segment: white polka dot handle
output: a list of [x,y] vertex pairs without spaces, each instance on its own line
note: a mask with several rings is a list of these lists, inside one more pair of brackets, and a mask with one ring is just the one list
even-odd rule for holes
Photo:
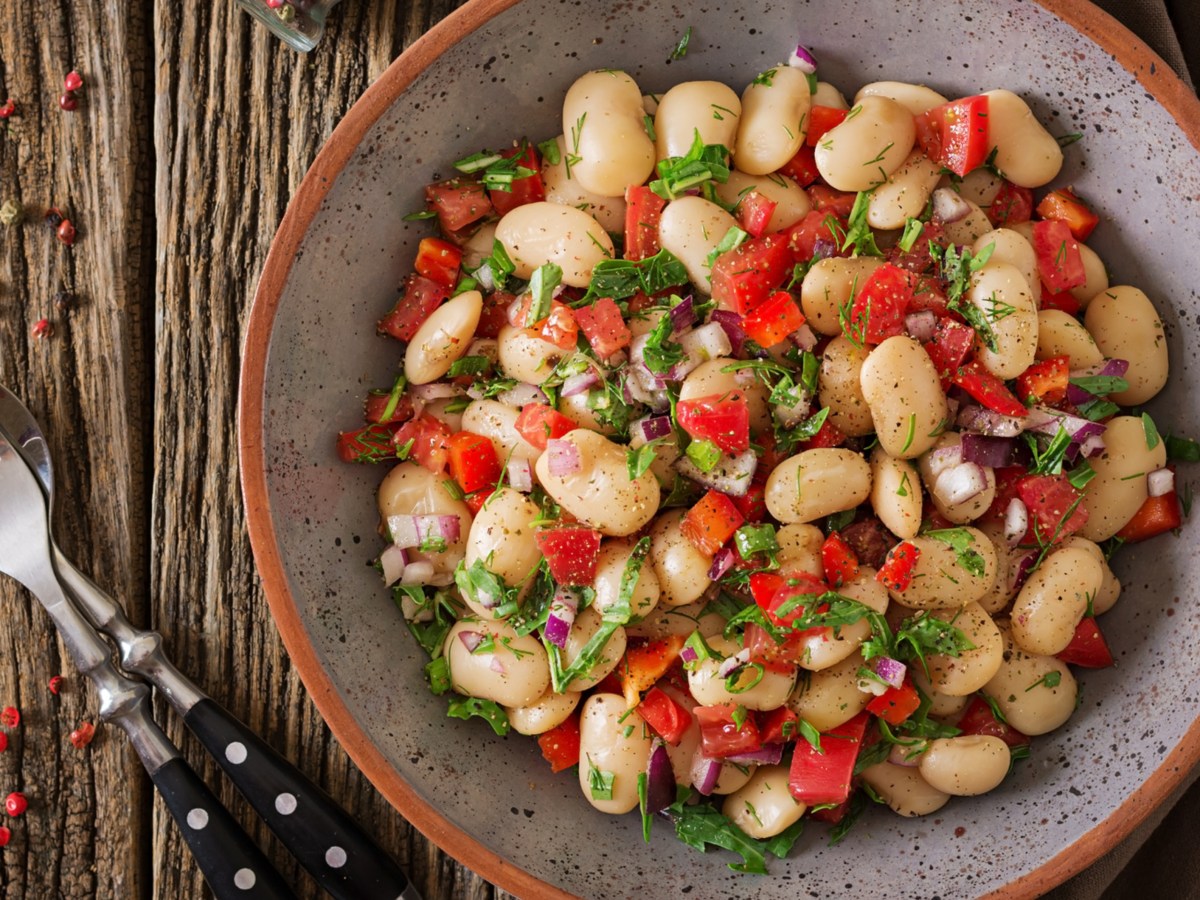
[[151,778],[177,823],[213,894],[219,900],[294,900],[295,896],[275,869],[207,786],[182,758],[176,756],[151,774]]
[[401,869],[345,811],[271,747],[211,699],[205,698],[188,710],[185,721],[276,835],[330,896],[345,900],[422,900]]

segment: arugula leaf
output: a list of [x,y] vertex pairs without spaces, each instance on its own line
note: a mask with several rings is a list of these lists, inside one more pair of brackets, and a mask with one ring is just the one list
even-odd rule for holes
[[465,720],[475,717],[480,717],[486,720],[496,734],[502,736],[508,733],[510,726],[507,716],[502,707],[493,701],[472,697],[459,697],[450,701],[447,716]]
[[659,293],[669,288],[686,284],[688,280],[687,270],[679,259],[665,249],[652,256],[642,260],[602,259],[595,265],[587,292],[581,299],[570,304],[576,308],[587,305],[599,297],[610,297],[615,300],[627,299],[640,291],[648,296]]
[[1163,437],[1167,455],[1168,461],[1196,462],[1200,460],[1200,443],[1189,439],[1168,434]]
[[664,314],[649,335],[643,350],[644,363],[652,373],[665,375],[686,357],[681,345],[670,340],[672,333],[672,323],[670,314]]
[[896,654],[897,658],[918,660],[928,675],[928,668],[925,657],[929,654],[957,657],[964,651],[975,649],[975,645],[956,626],[922,612],[904,622],[895,635]]
[[695,129],[693,141],[685,155],[662,160],[657,165],[658,178],[649,183],[650,189],[664,199],[673,200],[689,189],[711,181],[726,183],[730,172],[728,164],[729,150],[722,145],[704,145],[699,129]]
[[593,800],[611,800],[613,796],[613,787],[615,780],[615,774],[611,772],[602,770],[597,767],[587,755],[589,788]]
[[947,300],[956,301],[964,294],[970,283],[971,276],[985,265],[991,257],[995,249],[995,243],[988,244],[979,254],[974,254],[968,249],[959,250],[952,244],[943,250],[937,243],[931,243],[930,254],[938,263],[941,276],[947,283]]
[[790,429],[775,427],[776,450],[782,454],[790,454],[800,442],[811,440],[820,430],[831,411],[827,406]]
[[1143,413],[1141,417],[1146,441],[1147,449],[1150,450],[1156,448],[1160,441],[1159,433],[1155,424],[1149,413]]
[[742,558],[748,560],[760,553],[766,554],[768,561],[768,568],[774,568],[778,566],[776,555],[780,550],[776,537],[775,527],[769,523],[759,525],[744,525],[738,528],[734,535],[735,547]]
[[1102,396],[1128,390],[1129,384],[1125,378],[1117,376],[1104,376],[1096,375],[1069,378],[1069,383],[1095,396]]
[[983,556],[970,546],[975,543],[975,538],[965,527],[933,530],[924,532],[924,537],[940,541],[950,546],[955,552],[958,565],[966,571],[977,577],[983,576],[986,568]]
[[448,659],[443,655],[429,661],[424,667],[424,671],[431,693],[439,696],[448,692],[452,686],[449,668]]
[[594,414],[598,422],[611,428],[621,437],[627,437],[630,423],[633,417],[633,411],[625,399],[621,385],[616,377],[610,377],[603,380],[601,385],[589,391],[586,402],[587,406]]
[[1042,474],[1049,475],[1055,475],[1062,472],[1066,453],[1071,443],[1071,436],[1063,426],[1059,425],[1057,432],[1043,450],[1041,446],[1040,436],[1029,432],[1022,432],[1022,438],[1029,447],[1033,458],[1033,464],[1029,470],[1029,474],[1034,475]]
[[448,592],[436,591],[431,596],[427,595],[424,588],[414,585],[398,585],[393,588],[393,600],[402,613],[406,613],[404,601],[406,597],[414,609],[404,615],[406,625],[423,650],[433,659],[441,656],[446,635],[458,617],[459,611]]
[[465,565],[465,561],[460,561],[454,573],[456,585],[462,594],[482,606],[492,611],[497,618],[509,616],[517,611],[520,588],[507,586],[500,578],[488,570],[481,559],[477,559],[468,569]]
[[859,191],[856,197],[847,221],[846,232],[840,248],[842,252],[852,249],[852,256],[866,255],[873,256],[883,256],[882,252],[876,244],[874,234],[867,221],[870,197],[874,191]]
[[472,375],[484,373],[490,366],[490,360],[485,356],[464,356],[454,361],[447,372],[447,377],[456,377],[462,375]]
[[741,862],[729,863],[729,867],[735,871],[757,874],[767,874],[766,863],[763,845],[749,836],[714,807],[705,803],[687,806],[682,798],[667,808],[674,820],[677,837],[684,843],[705,853],[709,844],[731,851],[743,858]]
[[656,447],[669,438],[659,438],[635,449],[631,447],[626,449],[627,469],[630,481],[634,481],[643,475],[649,468],[656,458]]

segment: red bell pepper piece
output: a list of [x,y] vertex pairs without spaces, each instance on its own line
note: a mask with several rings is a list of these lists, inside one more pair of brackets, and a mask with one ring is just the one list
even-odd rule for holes
[[806,263],[813,259],[819,243],[827,245],[836,249],[838,240],[830,226],[834,223],[840,230],[845,228],[845,221],[832,214],[813,209],[803,219],[781,232],[786,237],[793,262]]
[[445,472],[449,457],[447,442],[450,437],[449,427],[438,420],[426,415],[422,415],[407,422],[394,434],[393,441],[398,451],[408,446],[407,458],[413,460],[435,474],[441,474]]
[[764,744],[786,743],[797,739],[798,732],[799,715],[785,704],[774,709],[759,714],[759,724],[760,736]]
[[681,400],[676,405],[676,415],[679,426],[693,439],[710,441],[727,454],[735,455],[743,452],[749,448],[749,409],[746,397],[737,391],[688,400]]
[[446,442],[450,475],[457,483],[467,498],[468,505],[472,507],[473,513],[477,513],[483,501],[499,481],[502,469],[494,446],[489,438],[465,430],[449,437]]
[[945,387],[950,385],[955,374],[964,364],[973,350],[976,334],[973,328],[948,318],[940,318],[936,324],[933,337],[923,345],[935,367]]
[[770,199],[757,190],[749,190],[739,201],[735,209],[735,215],[741,227],[752,237],[757,238],[766,233],[769,223],[777,205],[776,201]]
[[854,298],[849,321],[842,327],[847,334],[859,343],[878,344],[891,337],[903,334],[905,330],[905,316],[913,299],[913,289],[908,272],[891,263],[885,263],[873,272]]
[[661,217],[666,201],[645,185],[632,185],[626,188],[625,196],[626,204],[624,256],[627,260],[640,260],[655,255],[660,249],[658,230]]
[[747,336],[764,348],[770,348],[782,342],[805,322],[805,318],[796,302],[788,291],[777,291],[743,317],[742,327]]
[[910,541],[903,541],[889,550],[884,564],[876,573],[876,580],[892,591],[903,592],[911,585],[913,571],[920,556],[920,549]]
[[796,800],[809,805],[838,804],[847,800],[851,789],[854,768],[869,718],[863,711],[847,722],[822,734],[820,739],[821,753],[805,740],[796,741],[789,776],[789,791]]
[[1086,276],[1078,244],[1066,223],[1056,220],[1043,220],[1033,224],[1033,243],[1040,277],[1045,285],[1055,292],[1062,292],[1085,284]]
[[580,745],[580,716],[577,710],[561,724],[539,735],[537,741],[544,757],[550,764],[553,773],[559,773],[579,763]]
[[995,716],[988,702],[980,696],[975,696],[956,725],[963,735],[982,735],[999,737],[1011,748],[1027,747],[1030,743],[1030,738],[1006,723],[999,721]]
[[1114,664],[1114,659],[1105,639],[1094,617],[1089,616],[1082,619],[1077,626],[1071,641],[1065,649],[1057,654],[1057,658],[1065,662],[1087,668],[1105,668]]
[[821,556],[826,581],[832,588],[836,589],[858,577],[859,571],[859,562],[853,550],[838,533],[834,532],[827,537],[821,548]]
[[816,165],[814,148],[804,143],[798,150],[794,157],[781,168],[779,172],[795,180],[801,188],[805,188],[812,184],[819,176],[819,171]]
[[947,103],[933,108],[915,118],[918,144],[929,159],[946,167],[959,176],[963,176],[984,163],[990,148],[988,121],[988,98],[984,95],[976,95]]
[[1030,189],[1005,181],[985,212],[990,220],[996,227],[1004,227],[1029,221],[1033,210],[1033,195]]
[[899,688],[889,687],[886,692],[870,701],[867,706],[867,711],[893,726],[897,726],[910,717],[920,706],[920,695],[907,677]]
[[736,248],[719,256],[713,264],[711,276],[712,297],[722,309],[732,310],[744,315],[761,303],[792,273],[792,261],[786,236],[768,235],[761,238],[748,240]]
[[696,707],[693,712],[700,726],[702,751],[705,756],[715,760],[758,750],[762,745],[754,713],[731,703]]
[[1074,316],[1078,314],[1081,308],[1081,303],[1073,294],[1068,291],[1055,292],[1044,284],[1039,307],[1043,310],[1059,310]]
[[575,309],[574,316],[579,328],[596,354],[601,359],[606,359],[629,345],[633,335],[624,320],[617,304],[612,298],[603,297],[596,300],[592,305]]
[[1079,241],[1085,241],[1099,224],[1099,218],[1074,192],[1071,187],[1053,190],[1043,198],[1036,208],[1038,214],[1044,219],[1062,221],[1067,225],[1072,235]]
[[560,438],[578,427],[576,423],[547,405],[532,403],[524,406],[515,423],[515,428],[528,443],[540,450],[545,450],[549,440]]
[[1129,521],[1116,535],[1126,542],[1138,542],[1178,528],[1182,525],[1182,509],[1176,490],[1166,494],[1148,498]]
[[972,362],[959,368],[952,378],[952,382],[989,409],[1006,416],[1023,417],[1028,413],[1027,408],[1015,397],[1002,380],[988,372],[978,363]]
[[1053,475],[1031,475],[1024,478],[1018,483],[1017,494],[1027,508],[1030,518],[1030,525],[1039,543],[1057,543],[1087,524],[1088,510],[1080,504],[1081,493],[1069,481],[1065,474]]
[[414,267],[419,274],[448,288],[453,288],[457,283],[463,254],[461,249],[448,241],[433,236],[421,240],[419,244]]
[[692,722],[692,714],[658,687],[652,687],[641,700],[637,707],[638,712],[646,723],[658,736],[671,745],[678,745],[684,733]]
[[535,543],[547,562],[551,575],[558,584],[587,586],[594,584],[601,541],[600,531],[578,524],[566,524],[535,531]]
[[667,674],[677,662],[685,641],[683,635],[671,635],[664,638],[648,640],[631,639],[616,671],[627,706],[631,709],[638,704],[642,692],[647,690]]
[[1056,356],[1033,364],[1017,378],[1017,391],[1021,399],[1053,404],[1064,399],[1069,385],[1070,371],[1070,361],[1068,356]]
[[437,215],[440,226],[445,233],[452,234],[485,217],[492,212],[493,206],[482,183],[473,181],[455,179],[437,182],[426,186],[425,191],[427,202]]
[[700,552],[713,557],[744,522],[744,518],[733,502],[727,495],[710,489],[685,515],[680,525],[681,532]]
[[766,514],[765,495],[765,488],[763,484],[751,483],[744,495],[730,498],[746,522],[754,523],[762,521]]
[[377,328],[380,333],[386,333],[399,340],[410,341],[419,328],[434,310],[449,298],[450,288],[443,284],[418,274],[412,274],[406,281],[404,293],[395,306],[379,323]]

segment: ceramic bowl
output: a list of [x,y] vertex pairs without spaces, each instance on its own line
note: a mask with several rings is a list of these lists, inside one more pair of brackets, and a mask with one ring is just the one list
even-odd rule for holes
[[[1200,752],[1198,560],[1194,535],[1125,548],[1117,565],[1125,596],[1103,621],[1119,665],[1082,675],[1082,706],[1065,728],[1035,741],[1032,757],[990,796],[955,800],[931,817],[909,820],[875,809],[833,848],[823,827],[812,826],[767,878],[737,874],[725,852],[697,853],[678,842],[664,822],[644,844],[637,815],[610,817],[591,810],[571,775],[551,776],[533,740],[496,738],[483,722],[451,720],[422,682],[422,657],[369,562],[379,551],[373,495],[383,470],[339,463],[333,453],[334,430],[353,426],[365,390],[390,382],[399,357],[396,342],[375,336],[375,323],[392,304],[428,225],[402,218],[422,206],[422,185],[450,171],[450,161],[526,134],[538,140],[560,133],[563,90],[584,70],[625,68],[647,91],[698,78],[722,80],[740,91],[757,72],[786,58],[798,38],[814,49],[822,77],[850,94],[865,82],[888,79],[923,82],[952,97],[1000,86],[1021,93],[1054,134],[1082,132],[1057,183],[1075,185],[1105,220],[1091,242],[1119,282],[1140,286],[1154,299],[1166,325],[1172,361],[1172,383],[1150,406],[1161,424],[1200,436],[1200,366],[1187,334],[1200,323],[1194,275],[1200,242],[1200,104],[1155,55],[1097,8],[1072,0],[903,3],[887,0],[682,4],[658,0],[588,3],[578,0],[478,0],[449,17],[408,50],[358,102],[329,140],[288,209],[265,268],[250,322],[243,369],[240,434],[245,498],[256,561],[287,648],[332,731],[379,790],[424,833],[480,875],[525,898],[655,896],[793,898],[797,896],[912,897],[1033,896],[1086,866],[1129,831],[1194,765]],[[695,29],[687,56],[673,61],[669,53],[689,25]]]

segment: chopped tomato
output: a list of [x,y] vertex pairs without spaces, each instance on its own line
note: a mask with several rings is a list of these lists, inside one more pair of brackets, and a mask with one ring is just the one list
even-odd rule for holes
[[340,459],[346,462],[368,462],[373,463],[388,459],[394,460],[396,456],[396,448],[393,439],[398,426],[394,424],[370,424],[362,428],[337,434],[336,451]]
[[774,596],[784,584],[784,578],[777,574],[769,572],[755,572],[749,576],[749,585],[752,597],[760,608],[766,610]]
[[730,498],[746,522],[760,522],[766,515],[765,496],[765,485],[752,483],[742,496]]
[[743,317],[742,327],[748,337],[764,348],[770,348],[787,339],[788,335],[797,330],[804,323],[805,318],[796,302],[788,291],[777,291]]
[[1017,378],[1017,393],[1022,400],[1049,403],[1055,403],[1065,398],[1070,378],[1069,356],[1053,357],[1033,364]]
[[852,211],[858,195],[853,192],[841,191],[823,184],[813,184],[808,187],[806,191],[812,204],[813,209],[825,214],[832,214],[842,219],[848,217]]
[[1077,625],[1072,638],[1067,647],[1056,655],[1059,660],[1086,668],[1104,668],[1114,665],[1114,659],[1106,641],[1094,617],[1086,616]]
[[414,410],[410,396],[406,393],[401,393],[393,405],[392,401],[392,392],[387,390],[372,390],[367,396],[364,406],[364,417],[366,422],[373,424],[381,424],[402,423],[412,417]]
[[838,804],[847,800],[851,789],[854,769],[869,718],[865,711],[846,722],[820,735],[820,752],[806,740],[798,740],[794,749],[789,775],[789,791],[796,800],[809,805]]
[[599,359],[606,359],[629,345],[633,336],[623,318],[619,307],[612,298],[603,297],[596,300],[592,305],[578,308],[573,311],[576,322]]
[[669,744],[678,745],[684,733],[692,722],[692,714],[658,687],[652,687],[641,699],[637,709],[642,718],[656,734]]
[[826,581],[832,588],[836,589],[858,577],[859,571],[859,562],[854,552],[838,533],[834,532],[827,537],[821,548],[821,558]]
[[848,335],[859,343],[878,344],[891,337],[903,334],[905,329],[905,317],[913,297],[913,290],[908,273],[894,264],[885,263],[873,272],[854,298],[849,319],[843,326]]
[[995,498],[984,517],[987,521],[996,522],[1003,522],[1010,504],[1013,499],[1019,498],[1019,486],[1021,481],[1029,475],[1027,467],[1018,465],[994,468],[996,483]]
[[1043,220],[1033,224],[1033,244],[1040,276],[1044,284],[1056,293],[1083,285],[1087,280],[1078,243],[1065,223],[1057,220]]
[[757,190],[749,190],[739,201],[735,209],[735,214],[740,226],[754,238],[761,237],[767,230],[771,218],[777,206],[777,202],[770,199]]
[[929,159],[946,167],[959,176],[964,176],[984,163],[990,149],[988,121],[988,98],[984,95],[977,95],[946,103],[915,117],[917,143]]
[[1033,210],[1033,195],[1030,189],[1005,181],[985,212],[990,220],[996,227],[1004,227],[1029,221]]
[[1099,217],[1068,187],[1052,191],[1043,198],[1036,208],[1039,215],[1044,219],[1058,220],[1065,223],[1076,240],[1085,241],[1099,224]]
[[461,249],[448,241],[433,236],[420,240],[414,267],[418,273],[448,288],[453,288],[457,283],[463,254]]
[[1056,544],[1078,530],[1088,521],[1088,511],[1079,502],[1083,495],[1070,482],[1065,474],[1055,475],[1030,475],[1020,481],[1017,490],[1019,498],[1025,503],[1030,517],[1030,525],[1039,544]]
[[395,306],[378,324],[378,331],[403,341],[410,341],[419,328],[434,310],[449,298],[450,288],[431,279],[418,274],[413,274],[406,280],[404,293]]
[[989,409],[1006,416],[1019,417],[1025,416],[1028,410],[1012,393],[1001,379],[991,374],[976,362],[971,362],[959,368],[952,378],[953,383],[964,390],[972,397]]
[[508,319],[508,309],[516,298],[514,294],[503,291],[495,291],[484,296],[481,317],[475,332],[476,337],[497,338],[501,329],[509,324]]
[[769,711],[760,713],[759,718],[760,736],[764,745],[784,743],[795,740],[798,734],[799,715],[785,704]]
[[557,300],[552,300],[550,314],[539,323],[538,331],[542,339],[564,350],[575,350],[577,346],[578,325],[571,309]]
[[922,345],[932,361],[945,387],[949,386],[954,375],[965,362],[973,350],[976,334],[971,327],[948,318],[942,318],[937,321],[932,339]]
[[743,645],[749,655],[750,662],[761,665],[767,670],[792,677],[796,674],[796,661],[802,659],[805,648],[806,633],[800,632],[789,632],[782,641],[778,641],[765,629],[752,622],[745,626]]
[[725,453],[733,455],[740,454],[749,448],[749,408],[745,395],[736,391],[689,400],[681,400],[675,405],[678,425],[694,439],[710,441]]
[[497,213],[502,216],[513,209],[523,205],[544,200],[546,196],[545,187],[540,171],[540,162],[536,149],[531,143],[523,141],[521,146],[500,152],[502,157],[509,158],[518,157],[518,165],[530,170],[533,174],[520,178],[514,178],[507,191],[492,187],[489,191],[490,199]]
[[570,524],[535,530],[535,542],[540,552],[546,559],[551,575],[557,583],[564,585],[578,585],[589,586],[594,584],[601,540],[600,532],[584,525]]
[[1166,494],[1148,498],[1124,527],[1116,533],[1118,537],[1127,542],[1138,542],[1178,528],[1182,525],[1182,509],[1176,490]]
[[685,640],[682,635],[671,635],[664,638],[645,640],[631,639],[616,671],[628,707],[632,708],[637,705],[642,692],[647,690],[667,674],[676,663]]
[[404,424],[395,434],[393,440],[397,449],[401,451],[408,445],[407,457],[435,474],[441,474],[445,471],[449,457],[447,442],[450,436],[450,430],[443,422],[426,415],[421,415]]
[[820,247],[828,248],[825,256],[836,254],[838,240],[830,226],[834,222],[841,228],[845,228],[845,222],[818,210],[811,210],[801,221],[780,232],[786,236],[793,261],[797,263],[806,263],[813,259]]
[[830,130],[843,122],[850,111],[841,109],[819,105],[810,106],[805,142],[807,146],[814,148],[818,146],[822,137]]
[[[806,572],[798,571],[788,575],[763,608],[768,621],[777,627],[785,626],[794,627],[797,620],[830,589],[823,580]],[[809,629],[805,629],[798,633],[813,633],[827,630],[823,627]]]
[[744,315],[761,303],[791,274],[792,266],[786,238],[770,235],[762,238],[748,240],[733,250],[719,256],[713,264],[711,277],[712,297],[722,309],[732,310]]
[[998,720],[987,701],[979,696],[975,696],[972,700],[959,720],[957,726],[963,735],[981,735],[998,737],[1011,748],[1026,747],[1030,745],[1030,738],[1007,724]]
[[761,741],[755,716],[752,712],[730,703],[710,706],[698,706],[692,711],[700,725],[702,753],[708,758],[719,759],[761,749]]
[[810,811],[808,815],[811,819],[832,825],[838,824],[850,813],[851,807],[850,801],[848,800],[833,806],[821,806]]
[[449,469],[451,476],[458,484],[464,494],[473,495],[480,491],[495,487],[501,476],[501,464],[494,446],[489,438],[467,431],[462,431],[451,436],[446,442],[449,455]]
[[811,438],[798,444],[798,449],[804,450],[830,448],[839,446],[846,441],[846,435],[839,430],[828,417],[822,423],[815,435]]
[[[944,246],[946,242],[943,224],[932,219],[923,225],[922,230],[908,251],[904,251],[897,245],[888,250],[888,259],[895,264],[915,274],[931,273],[934,268],[934,258],[930,252],[930,244]],[[934,281],[922,280],[914,288],[914,298],[913,309],[932,308],[944,315],[945,299],[940,287],[936,287]],[[923,302],[918,302],[923,294],[934,289],[941,298],[940,303],[931,303],[929,297]]]
[[492,211],[492,204],[483,185],[479,182],[456,179],[452,180],[436,182],[425,187],[425,191],[427,202],[437,215],[442,231],[452,234],[485,217]]
[[624,257],[628,260],[641,260],[654,255],[660,250],[659,235],[659,224],[666,201],[645,185],[631,185],[626,188],[625,197],[626,203]]
[[565,770],[579,763],[580,745],[580,716],[578,711],[571,714],[564,722],[538,736],[537,740],[544,758],[550,763],[552,772],[557,773]]
[[560,438],[578,427],[574,421],[545,404],[531,403],[524,406],[515,423],[515,428],[527,442],[540,450],[546,450],[548,440]]
[[891,591],[902,592],[908,589],[912,582],[913,572],[920,555],[920,549],[910,541],[903,541],[889,550],[884,564],[876,573],[875,579]]
[[793,179],[801,188],[805,188],[812,184],[819,176],[819,171],[816,165],[814,148],[803,143],[792,159],[779,169],[780,173]]
[[1040,310],[1060,310],[1073,316],[1078,314],[1081,308],[1081,303],[1070,291],[1055,292],[1043,284],[1040,306]]
[[883,694],[872,699],[867,706],[867,711],[882,719],[890,725],[897,726],[910,717],[919,707],[921,702],[919,694],[910,679],[906,678],[899,688],[891,687]]
[[699,551],[711,557],[717,553],[743,523],[744,519],[734,503],[727,495],[710,489],[685,515],[680,524],[680,531]]

